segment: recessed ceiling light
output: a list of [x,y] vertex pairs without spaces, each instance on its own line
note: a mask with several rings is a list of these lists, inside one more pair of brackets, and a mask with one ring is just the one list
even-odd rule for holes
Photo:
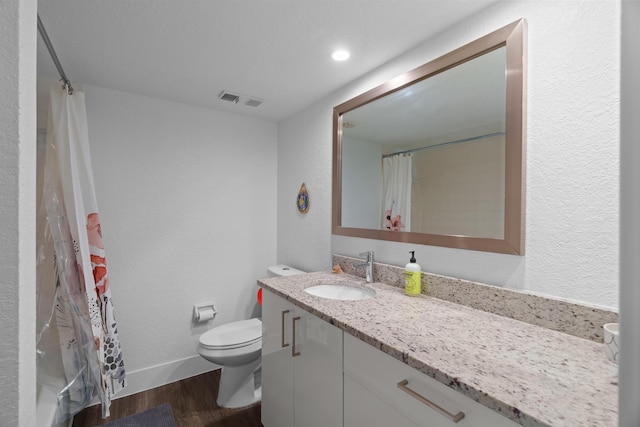
[[336,61],[343,61],[347,60],[350,56],[349,52],[345,50],[335,50],[332,54],[332,58]]

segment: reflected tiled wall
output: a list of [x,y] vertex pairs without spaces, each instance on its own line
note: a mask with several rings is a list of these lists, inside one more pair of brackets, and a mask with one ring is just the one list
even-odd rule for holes
[[414,170],[419,171],[414,178],[412,197],[414,201],[412,212],[412,231],[418,231],[434,234],[448,234],[495,238],[503,238],[504,209],[504,137],[501,136],[430,149],[414,153]]

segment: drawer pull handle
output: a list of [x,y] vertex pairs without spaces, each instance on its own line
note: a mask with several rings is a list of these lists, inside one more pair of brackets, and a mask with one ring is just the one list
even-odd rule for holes
[[438,412],[443,415],[451,419],[455,423],[457,423],[464,418],[464,412],[459,412],[454,415],[438,405],[431,401],[426,398],[415,391],[408,387],[408,382],[410,382],[406,379],[396,384],[399,388],[424,404],[430,407]]
[[292,337],[293,335],[292,342],[292,357],[300,356],[300,352],[297,352],[295,346],[296,348],[296,331],[295,327],[296,323],[295,322],[300,319],[299,315],[298,317],[294,317],[292,320]]
[[281,328],[282,326],[281,335],[281,348],[285,348],[289,346],[290,345],[289,343],[285,343],[285,314],[290,312],[290,310],[283,310],[282,313]]

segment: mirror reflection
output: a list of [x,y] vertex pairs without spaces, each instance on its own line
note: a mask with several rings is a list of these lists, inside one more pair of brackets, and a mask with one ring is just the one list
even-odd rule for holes
[[516,254],[523,254],[524,93],[524,20],[520,20],[458,49],[338,106],[334,110],[334,158],[333,233],[342,235]]
[[504,234],[504,167],[506,86],[505,82],[506,48],[502,47],[346,113],[342,117],[342,226],[349,227],[438,234],[458,234],[481,237],[502,238]]

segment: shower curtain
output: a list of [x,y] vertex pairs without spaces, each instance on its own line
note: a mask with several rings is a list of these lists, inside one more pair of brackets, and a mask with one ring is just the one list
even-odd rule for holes
[[383,181],[382,194],[382,210],[383,214],[382,223],[382,228],[392,231],[411,231],[411,199],[412,177],[412,158],[411,154],[400,154],[383,158],[382,177]]
[[[125,370],[113,310],[105,252],[94,187],[90,157],[84,93],[77,91],[70,95],[65,88],[55,87],[51,89],[42,198],[47,219],[44,235],[44,242],[39,255],[38,290],[38,312],[42,312],[40,294],[54,293],[51,322],[37,322],[43,327],[38,336],[39,342],[50,325],[55,325],[60,347],[66,385],[58,392],[56,423],[68,419],[98,398],[102,404],[103,417],[107,417],[112,396],[126,386]],[[44,351],[38,346],[39,357],[43,358]]]

